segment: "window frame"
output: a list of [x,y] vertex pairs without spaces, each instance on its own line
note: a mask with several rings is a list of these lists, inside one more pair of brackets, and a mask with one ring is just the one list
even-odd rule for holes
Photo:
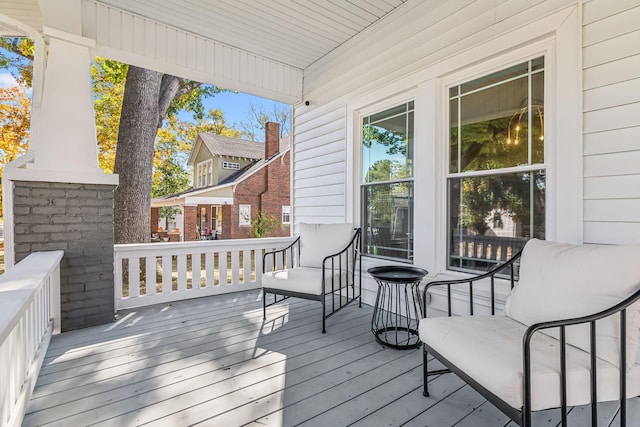
[[[449,188],[451,181],[458,179],[485,177],[493,177],[521,173],[532,173],[542,170],[546,175],[548,168],[548,151],[546,138],[544,146],[544,163],[536,163],[532,161],[531,146],[533,138],[530,142],[527,136],[528,152],[528,164],[492,169],[484,169],[461,171],[460,158],[460,139],[456,145],[458,152],[454,154],[451,151],[451,100],[454,98],[458,99],[458,110],[456,114],[459,121],[463,119],[460,114],[460,99],[491,87],[504,84],[515,79],[511,77],[490,85],[481,87],[464,94],[450,95],[450,89],[458,86],[462,86],[479,78],[490,76],[495,73],[503,71],[515,65],[526,63],[530,65],[532,60],[543,57],[544,65],[541,70],[535,70],[529,69],[517,78],[527,76],[529,89],[528,102],[531,95],[531,80],[534,75],[544,73],[545,78],[543,90],[545,95],[544,106],[546,110],[547,82],[546,78],[547,70],[547,58],[546,54],[538,55],[534,54],[521,61],[502,66],[498,66],[492,70],[470,78],[460,78],[442,85],[443,97],[446,101],[446,108],[443,115],[447,125],[443,127],[442,143],[445,147],[444,152],[445,162],[442,191],[445,195],[444,209],[447,220],[451,215],[450,211]],[[445,258],[445,267],[447,271],[456,271],[476,273],[486,271],[468,268],[461,266],[454,266],[450,264],[451,250],[450,246],[452,230],[448,220],[443,231]],[[452,154],[457,156],[457,172],[452,172],[450,166]],[[547,194],[545,198],[545,232],[548,225],[548,215]],[[529,125],[534,119],[530,113],[528,117]],[[490,259],[486,263],[491,264]]]
[[[581,23],[577,9],[569,5],[525,27],[514,27],[489,40],[484,40],[468,49],[428,65],[388,84],[357,93],[346,102],[346,165],[353,165],[352,171],[346,171],[345,220],[356,223],[360,220],[361,202],[359,195],[361,168],[361,122],[363,116],[410,99],[415,99],[416,104],[414,164],[421,166],[414,169],[414,179],[417,184],[414,202],[416,211],[420,213],[420,220],[414,224],[414,262],[428,269],[431,275],[450,274],[457,278],[468,275],[446,269],[447,254],[445,233],[447,229],[446,212],[445,174],[448,169],[448,161],[442,144],[443,132],[449,126],[443,111],[447,107],[448,97],[443,87],[455,81],[469,80],[518,63],[535,56],[545,56],[545,156],[547,167],[547,207],[545,233],[547,239],[570,243],[582,243],[584,230],[583,213],[583,176],[582,123],[583,103],[580,30]],[[380,265],[380,260],[363,258],[364,267]]]
[[[284,205],[282,206],[281,219],[281,223],[284,224],[291,224],[290,207],[290,205]],[[285,214],[287,219],[285,220]]]
[[[413,264],[415,259],[415,238],[416,234],[415,229],[416,222],[415,217],[416,164],[415,160],[416,142],[416,131],[417,127],[416,120],[416,98],[414,92],[409,92],[384,100],[358,112],[358,125],[357,130],[358,140],[357,150],[358,154],[357,161],[358,168],[354,168],[354,173],[358,174],[356,179],[357,209],[356,217],[363,228],[367,227],[365,223],[364,202],[364,189],[372,186],[407,182],[411,183],[412,189],[412,202],[413,212],[411,212],[412,220],[412,227],[411,231],[412,237],[411,257],[406,259],[381,255],[365,253],[363,248],[362,256],[366,258],[379,259],[386,260],[403,264]],[[411,111],[413,114],[413,144],[412,173],[411,177],[398,178],[391,180],[364,182],[363,137],[362,132],[364,119],[397,107],[411,103],[414,103]],[[403,113],[407,115],[407,110]]]
[[197,163],[196,168],[196,179],[195,181],[197,184],[196,188],[203,188],[213,184],[213,159],[208,159]]
[[[251,226],[251,205],[249,204],[240,204],[238,208],[238,224],[240,227],[244,227]],[[243,215],[243,211],[246,211],[247,215]],[[249,219],[243,220],[246,216]]]
[[222,169],[235,170],[239,170],[240,168],[240,163],[236,162],[227,161],[223,161],[222,167],[224,168]]

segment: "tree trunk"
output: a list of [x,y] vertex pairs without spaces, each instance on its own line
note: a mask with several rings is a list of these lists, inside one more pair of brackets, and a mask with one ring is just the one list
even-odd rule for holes
[[201,84],[143,68],[129,66],[126,81],[118,135],[114,173],[119,174],[119,184],[114,195],[114,215],[115,243],[139,243],[150,242],[150,206],[152,182],[152,170],[156,135],[173,100],[185,95]]
[[159,116],[158,105],[162,73],[133,66],[129,66],[126,82],[120,122],[114,172],[119,175],[119,184],[114,195],[115,243],[141,243],[150,241],[150,208],[154,143],[158,127]]

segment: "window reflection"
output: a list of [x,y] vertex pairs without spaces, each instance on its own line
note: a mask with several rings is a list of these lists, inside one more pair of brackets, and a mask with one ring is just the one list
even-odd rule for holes
[[413,260],[413,170],[414,107],[412,101],[363,118],[362,125],[362,223],[365,230],[363,253],[375,256],[406,260]]

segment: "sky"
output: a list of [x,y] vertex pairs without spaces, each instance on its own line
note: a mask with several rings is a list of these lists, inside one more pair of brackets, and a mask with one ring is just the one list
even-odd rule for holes
[[10,73],[6,72],[2,73],[0,73],[0,88],[7,88],[15,86],[17,84],[16,80]]
[[249,122],[249,117],[250,105],[254,104],[259,111],[262,105],[264,111],[272,111],[274,103],[282,107],[279,108],[288,108],[288,105],[276,102],[268,99],[255,96],[244,93],[223,92],[205,101],[205,105],[207,109],[219,109],[223,111],[228,124],[239,123],[242,121]]

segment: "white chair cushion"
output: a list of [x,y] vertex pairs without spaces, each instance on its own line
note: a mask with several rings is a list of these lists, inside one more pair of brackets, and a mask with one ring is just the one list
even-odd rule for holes
[[[318,296],[322,294],[322,268],[297,267],[295,268],[264,273],[262,277],[262,286],[265,288],[270,288],[288,291],[304,293]],[[326,286],[325,293],[330,293],[334,290],[338,290],[348,284],[347,272],[335,270],[332,278],[331,274],[331,269],[327,269],[325,278]],[[332,286],[332,280],[333,278],[333,289]]]
[[321,268],[323,260],[326,256],[339,252],[345,248],[353,236],[354,232],[353,224],[348,223],[326,224],[314,224],[300,223],[298,227],[300,238],[301,247],[300,252],[300,267]]
[[[519,410],[523,406],[522,371],[522,338],[527,327],[505,316],[466,316],[462,317],[442,317],[421,319],[419,325],[420,339],[511,406]],[[532,410],[541,410],[560,406],[560,394],[559,341],[547,335],[536,333],[532,341]],[[568,405],[581,405],[590,403],[590,359],[588,353],[567,345],[567,361]],[[615,400],[619,398],[618,368],[598,358],[597,367],[598,401]],[[635,364],[627,375],[627,397],[640,396],[640,365]]]
[[[614,305],[632,294],[640,286],[640,246],[600,245],[570,245],[533,239],[526,244],[521,259],[519,281],[506,302],[505,314],[526,326],[544,321],[578,317],[596,313]],[[596,323],[598,357],[618,366],[620,358],[619,344],[620,340],[619,316],[615,315]],[[635,362],[638,349],[638,338],[640,331],[640,304],[635,304],[627,309],[627,362],[629,367]],[[567,327],[567,342],[586,351],[590,350],[589,325]],[[544,332],[556,337],[558,333],[556,329]]]

